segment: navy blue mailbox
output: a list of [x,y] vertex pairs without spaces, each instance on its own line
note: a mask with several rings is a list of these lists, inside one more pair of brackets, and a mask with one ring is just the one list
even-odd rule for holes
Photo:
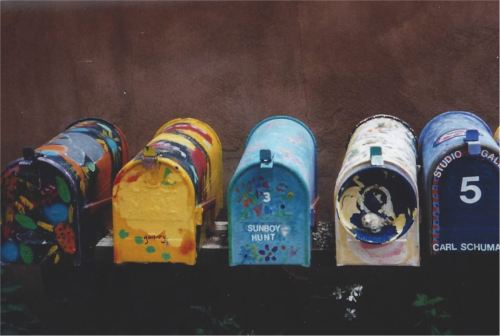
[[424,186],[428,221],[431,222],[430,239],[432,253],[447,251],[467,251],[476,252],[499,251],[499,149],[487,124],[477,116],[469,112],[453,111],[441,114],[432,119],[423,129],[419,140],[419,144],[423,167]]
[[314,207],[317,201],[316,190],[316,142],[312,132],[302,121],[286,116],[274,116],[261,121],[249,134],[243,156],[230,183],[228,191],[229,247],[230,266],[243,264],[258,265],[280,265],[284,264],[310,266],[311,236],[311,227],[314,222]]

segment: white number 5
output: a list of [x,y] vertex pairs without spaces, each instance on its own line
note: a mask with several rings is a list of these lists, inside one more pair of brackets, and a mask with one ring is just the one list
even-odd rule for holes
[[469,177],[463,177],[462,180],[461,189],[461,193],[464,193],[468,191],[472,191],[474,194],[474,196],[470,198],[466,197],[466,195],[460,195],[460,198],[464,203],[471,204],[478,202],[481,198],[482,194],[480,189],[478,186],[469,184],[471,182],[479,182],[479,176],[473,176]]

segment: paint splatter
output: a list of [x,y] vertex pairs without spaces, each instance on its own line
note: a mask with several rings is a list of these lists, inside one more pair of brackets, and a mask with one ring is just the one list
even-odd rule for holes
[[167,261],[171,258],[171,255],[169,253],[165,252],[163,253],[161,254],[163,255],[161,255],[164,260]]
[[58,250],[58,246],[57,245],[53,245],[49,250],[47,254],[48,257],[52,255]]
[[135,243],[139,245],[144,243],[144,239],[142,237],[138,236],[137,235],[134,239]]
[[19,246],[19,250],[21,257],[21,258],[25,264],[31,264],[33,261],[33,252],[31,248],[27,245],[22,243],[21,242]]
[[150,253],[154,253],[156,250],[153,246],[149,246],[147,247],[146,248],[146,252]]
[[50,231],[48,232],[53,232],[54,228],[53,225],[40,221],[38,221],[37,224],[39,226],[45,230]]
[[119,231],[119,237],[122,239],[124,239],[128,237],[129,233],[123,229]]
[[165,168],[162,182],[160,183],[163,185],[167,185],[165,186],[171,185],[175,185],[175,182],[172,182],[174,183],[168,181],[168,177],[171,173],[171,170],[169,168]]
[[67,220],[68,218],[68,209],[66,205],[61,203],[57,203],[52,205],[44,207],[43,212],[47,221],[53,224],[55,224],[63,222]]
[[1,257],[2,261],[7,262],[14,262],[18,260],[19,256],[19,252],[18,247],[14,242],[10,241],[6,241],[2,243],[1,250]]
[[68,186],[64,180],[64,179],[58,176],[56,176],[56,184],[58,193],[60,197],[63,202],[68,203],[70,202],[71,198],[71,194]]
[[184,237],[184,238],[182,241],[179,249],[182,254],[187,254],[191,252],[195,248],[195,244],[193,240],[189,238]]
[[33,230],[37,228],[37,226],[33,219],[25,215],[21,214],[16,214],[15,217],[16,220],[22,227]]
[[33,210],[34,206],[34,204],[29,200],[25,197],[23,196],[19,196],[19,199],[22,205],[30,210]]
[[54,231],[56,235],[56,238],[58,242],[61,247],[66,253],[73,254],[76,252],[75,239],[75,235],[73,229],[68,225],[62,224],[60,224],[55,226]]
[[[134,174],[134,175],[127,177],[126,182],[133,182],[137,181],[140,176],[140,174]],[[119,182],[115,182],[115,184],[117,183]]]

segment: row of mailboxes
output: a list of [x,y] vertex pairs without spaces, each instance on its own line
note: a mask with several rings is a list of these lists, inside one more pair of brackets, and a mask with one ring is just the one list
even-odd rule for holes
[[[169,262],[194,265],[201,235],[209,234],[223,201],[222,172],[222,147],[218,136],[210,126],[196,119],[174,119],[160,127],[150,142],[127,165],[127,145],[121,130],[99,118],[79,121],[44,145],[34,150],[26,149],[22,158],[9,164],[2,175],[2,260],[8,262],[71,262],[76,265],[89,256],[96,241],[106,233],[106,226],[94,216],[112,200],[114,252],[115,262]],[[488,126],[478,117],[468,112],[447,112],[431,120],[423,130],[418,141],[408,124],[394,116],[378,115],[364,120],[357,125],[351,137],[334,191],[337,264],[368,264],[419,265],[419,216],[418,168],[420,163],[424,190],[424,211],[430,222],[430,247],[433,252],[456,251],[498,251],[498,147]],[[311,130],[299,120],[286,116],[275,116],[262,121],[250,132],[242,158],[229,184],[227,193],[229,265],[311,265],[311,234],[318,200],[316,188],[316,141]]]

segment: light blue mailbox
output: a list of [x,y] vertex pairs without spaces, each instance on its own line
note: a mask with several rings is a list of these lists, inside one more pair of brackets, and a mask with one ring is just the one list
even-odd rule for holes
[[230,265],[294,265],[309,266],[311,250],[311,227],[314,223],[315,204],[317,203],[316,184],[316,142],[312,131],[302,122],[294,118],[286,116],[273,116],[262,121],[254,127],[248,136],[245,151],[228,188],[229,252]]
[[423,166],[427,218],[430,223],[430,247],[432,253],[453,252],[478,252],[499,251],[499,149],[487,124],[475,114],[462,111],[451,111],[436,116],[425,126],[420,135],[419,144]]

